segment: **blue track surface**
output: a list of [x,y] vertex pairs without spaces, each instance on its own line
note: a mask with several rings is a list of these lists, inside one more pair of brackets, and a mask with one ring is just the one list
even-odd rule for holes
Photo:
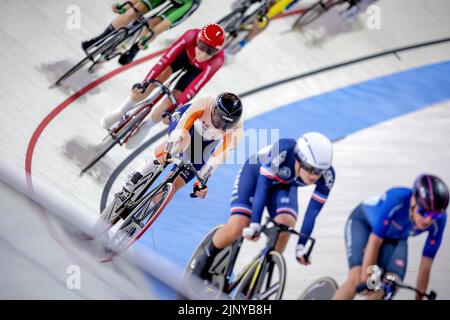
[[[335,140],[382,122],[450,99],[450,60],[378,78],[295,102],[249,120],[245,122],[245,128],[266,129],[279,129],[280,137],[298,137],[303,133],[309,131],[320,131]],[[189,199],[190,185],[179,192],[163,213],[141,240],[160,254],[172,260],[181,267],[185,266],[192,253],[207,231],[217,224],[224,223],[228,218],[229,201],[235,176],[240,165],[226,165],[220,166],[209,183],[209,192],[206,200]]]

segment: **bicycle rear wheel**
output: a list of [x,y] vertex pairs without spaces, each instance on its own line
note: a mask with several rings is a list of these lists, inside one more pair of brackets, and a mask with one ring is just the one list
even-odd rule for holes
[[298,300],[330,300],[338,288],[338,285],[334,279],[330,277],[322,277],[313,282],[299,297]]
[[118,254],[124,251],[128,248],[143,235],[161,213],[172,198],[174,191],[172,183],[166,183],[163,187],[158,187],[141,201],[125,220],[111,239],[112,245],[112,249]]
[[135,118],[129,121],[129,123],[124,126],[116,133],[115,132],[115,137],[109,135],[106,141],[102,143],[98,151],[91,162],[79,173],[82,175],[91,168],[107,154],[112,148],[126,137],[133,129],[137,125],[142,122],[148,113],[140,111],[140,113],[134,116]]
[[[196,277],[200,277],[201,270],[196,270],[195,266],[198,262],[197,260],[204,251],[206,246],[208,246],[212,239],[216,231],[224,225],[218,225],[209,231],[208,233],[202,240],[192,255],[187,264],[183,276],[183,284],[185,287],[187,292],[197,296],[199,295],[199,290],[198,285],[190,283],[192,276]],[[204,294],[204,299],[215,299],[219,298],[222,293],[223,289],[225,285],[225,271],[220,275],[216,275],[212,276],[210,283],[203,288],[200,288]],[[222,250],[217,256],[214,260],[215,261],[219,260],[221,255],[226,254],[225,251],[230,251],[231,249],[229,247]],[[186,297],[180,295],[176,298],[185,301]]]
[[281,254],[275,251],[271,251],[264,262],[260,271],[259,268],[259,264],[255,264],[243,277],[232,299],[244,299],[248,300],[252,299],[261,300],[281,300],[284,291],[286,278],[286,268],[284,259]]
[[192,262],[202,253],[204,249],[210,242],[216,231],[224,225],[218,225],[209,231],[206,236],[202,239],[200,243],[189,259],[184,271],[185,274],[189,273],[192,274],[193,269],[192,265],[193,266]]
[[55,82],[55,86],[59,86],[63,80],[67,79],[80,69],[90,61],[95,61],[95,57],[99,54],[101,54],[106,51],[114,47],[124,39],[126,38],[127,34],[127,29],[119,29],[116,33],[112,34],[110,39],[106,39],[103,44],[102,44],[96,49],[90,53],[78,63],[68,71]]

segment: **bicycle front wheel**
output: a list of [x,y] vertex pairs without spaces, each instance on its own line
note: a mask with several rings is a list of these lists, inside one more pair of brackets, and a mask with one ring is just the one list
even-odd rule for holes
[[243,299],[248,300],[252,299],[261,300],[281,300],[284,291],[286,278],[286,267],[284,259],[281,254],[276,251],[271,251],[266,258],[261,267],[260,264],[255,264],[243,277],[232,299]]
[[171,183],[167,183],[162,187],[158,188],[153,191],[136,206],[111,239],[113,250],[118,254],[124,251],[140,238],[162,212],[171,199],[174,192],[173,186]]

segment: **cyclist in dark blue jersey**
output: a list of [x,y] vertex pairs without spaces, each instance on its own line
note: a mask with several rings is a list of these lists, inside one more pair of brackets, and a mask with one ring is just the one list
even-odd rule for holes
[[[433,175],[424,174],[417,177],[412,188],[392,188],[380,197],[368,199],[357,207],[352,213],[347,221],[345,232],[346,249],[350,269],[347,279],[335,294],[334,299],[353,299],[357,291],[357,287],[365,287],[370,274],[366,273],[370,265],[378,265],[383,271],[384,275],[391,274],[399,280],[403,280],[406,272],[407,262],[407,239],[411,236],[416,236],[424,232],[428,234],[423,250],[416,286],[421,291],[425,292],[428,285],[432,263],[440,246],[447,218],[446,209],[449,202],[449,189],[441,179]],[[382,290],[370,294],[366,291],[364,292],[370,299],[381,299],[383,295]],[[422,299],[421,295],[416,295],[416,299]]]
[[[203,255],[197,259],[197,271],[205,276],[205,271],[218,252],[232,243],[242,235],[249,240],[258,240],[253,237],[262,228],[260,224],[264,208],[267,207],[270,216],[279,223],[294,227],[297,217],[297,187],[315,184],[316,186],[304,218],[301,232],[308,235],[312,233],[316,218],[326,201],[334,183],[335,173],[331,165],[333,152],[331,141],[322,134],[315,132],[310,132],[305,134],[297,141],[293,139],[281,139],[272,145],[262,149],[257,154],[250,156],[237,175],[232,195],[230,211],[231,215],[227,223],[216,231],[210,244],[206,247]],[[296,247],[296,257],[299,263],[306,265],[310,263],[305,258],[306,251],[305,244],[307,239],[301,237]],[[289,238],[289,233],[283,233],[280,237],[276,247],[276,251],[283,252]]]

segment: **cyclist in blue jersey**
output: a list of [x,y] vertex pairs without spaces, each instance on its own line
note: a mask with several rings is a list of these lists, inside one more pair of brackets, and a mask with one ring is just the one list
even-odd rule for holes
[[[231,215],[227,223],[216,231],[211,242],[197,260],[195,268],[196,273],[207,279],[207,271],[215,256],[224,248],[231,244],[242,235],[249,240],[256,240],[255,236],[261,228],[260,224],[264,208],[267,207],[270,216],[276,221],[294,228],[298,213],[297,196],[297,187],[315,184],[316,186],[304,218],[301,232],[307,235],[312,233],[316,218],[326,201],[334,183],[335,173],[332,164],[333,149],[331,141],[325,136],[316,132],[310,132],[301,136],[299,140],[291,139],[281,139],[272,145],[262,149],[256,154],[249,157],[237,175],[232,195],[230,211]],[[300,238],[295,252],[298,262],[307,266],[310,262],[305,259],[306,250],[305,246],[307,239]],[[289,233],[281,234],[276,247],[276,251],[283,252],[289,238]]]
[[[423,174],[416,178],[412,188],[402,188],[398,187],[390,189],[380,197],[368,199],[357,207],[348,218],[345,230],[345,238],[347,254],[350,269],[347,279],[335,294],[334,299],[353,299],[358,289],[367,288],[367,281],[370,275],[367,271],[369,266],[378,265],[383,271],[385,276],[390,273],[398,280],[403,280],[406,272],[407,262],[407,240],[409,236],[416,236],[424,232],[428,234],[422,254],[416,286],[418,290],[425,292],[428,285],[433,260],[440,246],[446,222],[447,216],[445,211],[449,202],[449,189],[442,180],[434,175]],[[384,296],[382,290],[369,293],[366,289],[365,293],[369,299],[380,299]],[[423,297],[417,294],[415,299],[420,299]]]

